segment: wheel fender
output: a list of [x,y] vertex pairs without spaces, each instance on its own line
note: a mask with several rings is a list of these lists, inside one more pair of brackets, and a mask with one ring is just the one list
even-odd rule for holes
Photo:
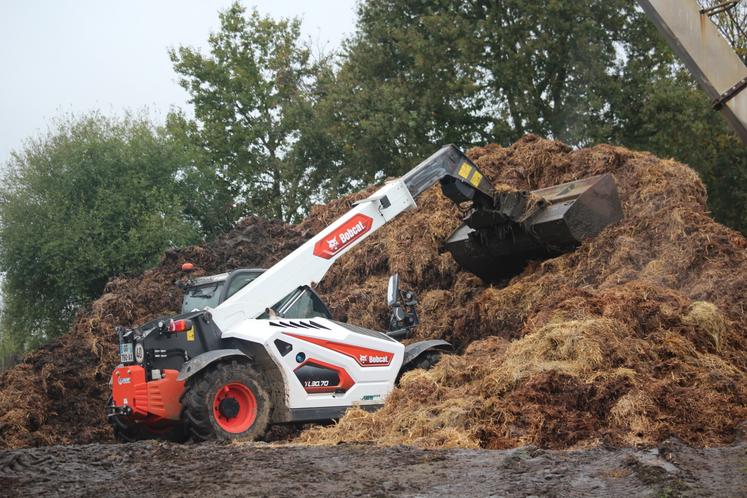
[[203,369],[216,362],[223,359],[232,357],[245,358],[251,360],[251,357],[238,349],[220,349],[203,353],[191,359],[183,364],[177,377],[177,381],[185,381]]
[[428,351],[438,350],[439,351],[449,351],[453,350],[453,346],[445,340],[427,340],[410,344],[405,347],[404,360],[401,368],[405,368],[409,364],[416,360],[420,355]]

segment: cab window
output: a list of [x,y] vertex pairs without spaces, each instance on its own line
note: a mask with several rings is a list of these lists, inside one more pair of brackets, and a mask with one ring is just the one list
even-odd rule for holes
[[252,272],[250,273],[242,273],[237,275],[231,279],[226,297],[226,298],[230,297],[249,283],[257,278],[262,272]]
[[[306,319],[318,317],[325,318],[331,318],[331,317],[325,305],[317,295],[307,287],[302,287],[295,290],[276,304],[273,308],[282,318],[297,319]],[[264,319],[269,318],[268,312],[265,312],[257,318]]]
[[182,308],[182,312],[188,312],[196,310],[201,310],[207,307],[215,308],[219,303],[220,297],[224,282],[222,281],[212,283],[191,288],[184,296]]
[[324,318],[330,318],[326,308],[316,294],[306,287],[296,300],[292,302],[288,308],[281,313],[284,318],[296,318],[294,319],[321,317]]

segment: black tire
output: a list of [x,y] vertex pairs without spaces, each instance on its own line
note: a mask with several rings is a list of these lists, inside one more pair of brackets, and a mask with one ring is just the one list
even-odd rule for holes
[[440,351],[427,351],[420,355],[417,359],[413,364],[413,369],[422,369],[429,370],[439,362],[441,358],[443,353]]
[[444,353],[440,351],[432,350],[423,352],[423,353],[401,370],[397,378],[397,384],[403,375],[408,372],[417,369],[429,370],[439,362]]
[[[182,420],[192,438],[197,441],[204,441],[213,439],[224,440],[242,439],[256,440],[264,436],[268,428],[271,409],[271,402],[264,385],[264,378],[248,364],[234,361],[211,366],[188,381],[181,399],[182,407]],[[251,401],[246,405],[246,400],[242,398],[249,391],[254,400],[254,416],[251,422]],[[236,413],[232,414],[235,407]],[[246,428],[244,423],[249,424]]]
[[[125,443],[129,443],[144,440],[160,439],[175,442],[183,442],[187,439],[187,435],[181,423],[165,424],[161,427],[150,427],[141,423],[134,423],[126,417],[120,416],[111,416],[109,420],[115,439],[120,442]],[[110,396],[108,404],[112,404],[112,399]]]

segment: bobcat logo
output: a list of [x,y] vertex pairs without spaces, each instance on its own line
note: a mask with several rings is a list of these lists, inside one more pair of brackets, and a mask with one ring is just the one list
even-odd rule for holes
[[331,251],[336,252],[339,248],[339,243],[336,237],[333,237],[333,238],[326,241],[328,247]]
[[326,233],[316,241],[313,250],[313,255],[326,259],[332,259],[346,249],[354,244],[356,240],[360,239],[373,229],[373,218],[361,213],[357,213],[347,220]]

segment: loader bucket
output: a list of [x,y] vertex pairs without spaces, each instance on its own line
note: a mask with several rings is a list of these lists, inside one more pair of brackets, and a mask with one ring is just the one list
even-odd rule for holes
[[586,238],[595,236],[605,227],[621,219],[623,215],[615,181],[611,174],[604,174],[530,192],[512,192],[495,194],[493,209],[476,208],[459,228],[445,242],[442,249],[450,252],[461,266],[487,281],[494,282],[519,274],[530,260],[546,259],[574,249]]

